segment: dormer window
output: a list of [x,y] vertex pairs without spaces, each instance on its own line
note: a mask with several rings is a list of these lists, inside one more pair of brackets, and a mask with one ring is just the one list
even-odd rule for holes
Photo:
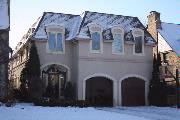
[[90,42],[90,49],[91,53],[102,53],[103,49],[102,43],[103,45],[102,36],[102,30],[100,26],[98,25],[94,25],[94,24],[90,26],[89,29],[91,34],[91,38],[92,40]]
[[63,51],[64,47],[63,49],[63,38],[62,33],[57,33],[57,43],[56,50],[59,51]]
[[92,33],[91,37],[92,35],[92,50],[97,51],[101,50],[100,49],[100,37],[101,39],[100,34],[101,33],[96,32]]
[[124,52],[124,30],[120,27],[116,27],[112,28],[113,39],[114,37],[112,44],[112,53],[115,54],[123,54]]
[[56,47],[56,33],[49,32],[49,37],[48,41],[49,45],[49,50],[51,51],[55,51]]
[[134,42],[134,48],[133,46],[134,52],[133,53],[137,55],[143,55],[144,53],[144,31],[140,29],[135,29],[134,31],[133,29],[133,34],[134,40],[135,44]]
[[46,30],[48,33],[48,38],[47,47],[47,51],[51,53],[64,53],[65,51],[65,46],[64,35],[64,31],[65,31],[63,27],[57,26],[48,26],[46,29]]

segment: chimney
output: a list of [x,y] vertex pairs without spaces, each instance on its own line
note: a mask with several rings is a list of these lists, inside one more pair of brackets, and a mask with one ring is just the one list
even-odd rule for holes
[[[148,18],[148,30],[147,28],[148,31],[156,41],[158,44],[158,33],[157,29],[162,29],[161,25],[160,14],[160,13],[155,11],[151,11],[147,18]],[[153,53],[155,53],[155,55],[158,51],[158,46],[157,46],[153,48]]]
[[151,11],[149,15],[148,16],[148,26],[153,26],[157,29],[161,29],[161,22],[160,17],[160,13],[155,11]]

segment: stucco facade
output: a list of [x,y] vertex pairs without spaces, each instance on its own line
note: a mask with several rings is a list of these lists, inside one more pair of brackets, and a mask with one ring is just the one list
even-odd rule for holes
[[[76,35],[71,35],[72,31],[68,31],[70,26],[60,25],[52,25],[46,27],[42,26],[45,18],[49,19],[48,16],[50,14],[64,16],[73,16],[71,15],[66,15],[58,13],[45,13],[35,29],[30,36],[24,43],[24,48],[21,45],[22,50],[18,50],[21,51],[28,47],[29,41],[35,41],[35,42],[39,56],[41,67],[42,72],[41,76],[47,87],[50,83],[50,78],[55,78],[54,73],[57,72],[60,77],[56,75],[58,81],[59,89],[63,87],[62,83],[72,82],[76,89],[75,94],[76,99],[81,100],[91,99],[86,95],[92,92],[100,92],[97,94],[93,93],[96,95],[102,93],[99,97],[102,97],[102,94],[107,98],[106,92],[112,92],[112,102],[114,106],[122,105],[122,94],[127,95],[122,92],[122,81],[125,81],[130,78],[133,80],[133,78],[139,79],[144,85],[141,90],[144,91],[144,95],[139,94],[142,99],[144,99],[144,103],[140,104],[132,103],[135,105],[148,105],[148,87],[152,72],[152,49],[154,45],[153,40],[146,30],[142,25],[137,18],[131,18],[132,20],[134,19],[138,21],[135,25],[139,22],[139,26],[131,26],[132,29],[124,27],[119,23],[113,23],[115,27],[108,28],[109,32],[104,31],[105,28],[96,21],[96,22],[89,23],[89,27],[83,27],[85,23],[86,19],[90,19],[88,14],[95,14],[99,15],[100,13],[96,13],[86,12],[83,19],[79,25],[81,27],[77,27],[78,24],[73,23],[76,28],[72,28],[77,32],[72,32],[74,33],[78,32]],[[53,30],[56,36],[58,32],[63,35],[62,39],[63,48],[63,52],[50,52],[50,34]],[[121,33],[117,35],[122,35],[121,43],[123,51],[119,53],[113,53],[113,40],[116,39],[112,37],[117,33]],[[92,34],[94,30],[100,36],[99,51],[92,51]],[[138,54],[135,51],[135,45],[134,40],[136,36],[142,36],[142,53]],[[128,86],[130,88],[132,93],[128,93],[134,96],[133,91],[136,91],[137,97],[139,92],[136,90],[136,86],[130,83],[127,83],[127,88],[123,86],[123,89],[128,90]],[[118,20],[125,19],[121,16],[116,16]],[[43,38],[43,34],[47,32],[47,38]],[[48,29],[44,33],[39,31],[40,28],[41,30]],[[106,91],[106,88],[112,88],[112,90]],[[107,14],[103,13],[101,14],[106,17]],[[14,53],[19,55],[19,52]],[[61,18],[58,16],[57,20]],[[90,29],[85,32],[87,28]],[[77,17],[79,20],[79,16],[74,16]],[[129,24],[128,22],[123,24]],[[55,67],[52,70],[51,67]],[[95,96],[89,96],[93,98]],[[74,38],[69,37],[74,36]],[[49,74],[47,77],[47,72]],[[67,20],[71,20],[70,18]]]
[[145,46],[144,52],[145,51],[143,56],[138,56],[133,54],[133,45],[129,44],[125,44],[125,50],[124,55],[122,55],[112,54],[112,42],[104,42],[103,45],[103,53],[98,54],[94,53],[90,53],[90,40],[86,40],[86,41],[79,40],[78,42],[74,42],[66,41],[65,44],[65,54],[57,54],[47,53],[46,50],[47,41],[45,40],[43,41],[39,41],[35,43],[37,47],[41,65],[41,69],[48,65],[55,64],[63,66],[67,68],[68,69],[67,80],[70,81],[74,81],[72,82],[76,85],[77,93],[77,99],[81,100],[85,99],[86,82],[89,78],[96,77],[104,77],[109,79],[113,81],[113,102],[114,106],[121,105],[121,84],[122,80],[123,80],[130,77],[136,77],[141,79],[145,81],[146,104],[147,106],[148,102],[147,98],[148,92],[148,88],[149,80],[151,79],[152,67],[152,46]]

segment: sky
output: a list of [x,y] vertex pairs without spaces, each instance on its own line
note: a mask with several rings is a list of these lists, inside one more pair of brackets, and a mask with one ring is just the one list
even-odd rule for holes
[[27,32],[28,28],[37,20],[37,18],[43,14],[43,12],[54,12],[59,13],[78,14],[78,15],[84,12],[85,11],[89,11],[107,13],[121,15],[138,17],[143,24],[146,25],[147,21],[147,17],[150,11],[156,11],[161,13],[161,21],[171,23],[180,24],[180,0],[11,0],[10,23],[11,27],[10,36],[10,46],[11,46],[13,50],[17,44],[21,39],[23,35]]

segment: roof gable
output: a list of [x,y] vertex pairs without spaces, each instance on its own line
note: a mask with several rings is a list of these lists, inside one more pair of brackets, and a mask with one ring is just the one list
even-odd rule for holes
[[162,29],[158,29],[158,31],[161,35],[171,47],[177,54],[180,58],[180,25],[176,24],[162,22],[161,25]]
[[65,36],[66,40],[69,40],[75,37],[78,31],[77,29],[79,26],[81,21],[81,17],[79,15],[75,15],[59,13],[45,12],[39,23],[39,24],[36,29],[34,34],[33,37],[39,39],[47,39],[47,34],[45,30],[45,27],[49,25],[63,25],[61,26],[65,27],[66,34]]

